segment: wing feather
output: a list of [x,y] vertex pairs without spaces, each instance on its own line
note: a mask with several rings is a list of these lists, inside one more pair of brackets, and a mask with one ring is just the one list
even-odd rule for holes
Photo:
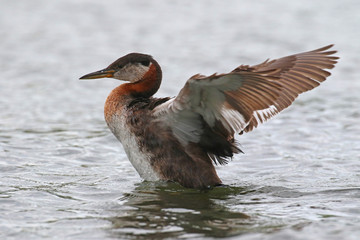
[[[167,124],[182,145],[186,146],[191,143],[196,143],[203,147],[214,162],[225,163],[224,159],[241,150],[237,148],[234,139],[235,132],[239,133],[248,132],[289,106],[299,94],[319,86],[331,74],[324,69],[332,69],[337,62],[338,57],[332,55],[337,51],[328,50],[333,46],[329,45],[322,48],[273,60],[267,60],[255,66],[241,65],[231,72],[226,74],[214,74],[208,77],[197,74],[190,78],[180,92],[174,99],[156,107],[153,112],[160,120]],[[225,149],[219,151],[219,146]]]

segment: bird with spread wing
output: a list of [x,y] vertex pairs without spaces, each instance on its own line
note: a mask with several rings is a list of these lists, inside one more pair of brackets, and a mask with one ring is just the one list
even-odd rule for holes
[[330,74],[326,69],[332,69],[337,62],[336,51],[330,50],[331,45],[315,50],[292,55],[274,60],[269,60],[254,66],[242,65],[236,68],[232,72],[224,74],[214,74],[210,76],[194,75],[187,81],[176,97],[172,98],[152,98],[159,88],[162,80],[162,72],[158,63],[149,55],[137,53],[132,53],[120,58],[106,68],[86,75],[79,79],[91,79],[108,77],[126,81],[111,92],[105,103],[105,119],[111,131],[122,144],[129,159],[142,178],[146,180],[162,180],[175,181],[186,187],[197,188],[205,188],[222,184],[215,170],[214,164],[226,164],[228,159],[237,153],[242,152],[239,148],[234,136],[252,130],[290,105],[298,95],[319,86]]

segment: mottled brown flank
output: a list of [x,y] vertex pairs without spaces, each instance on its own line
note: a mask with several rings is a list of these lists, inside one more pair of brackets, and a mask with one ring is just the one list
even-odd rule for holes
[[128,106],[127,114],[128,118],[127,123],[131,132],[135,135],[140,147],[145,152],[151,153],[151,165],[155,171],[159,173],[163,180],[168,180],[178,182],[185,187],[198,188],[204,188],[221,184],[221,181],[217,175],[213,165],[207,153],[198,144],[191,144],[184,148],[174,136],[170,128],[156,122],[151,115],[151,111],[155,106],[169,99],[143,98],[133,100]]

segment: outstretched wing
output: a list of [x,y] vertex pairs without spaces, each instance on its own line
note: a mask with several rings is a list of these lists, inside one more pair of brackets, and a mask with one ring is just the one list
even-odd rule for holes
[[248,132],[290,105],[298,95],[316,87],[331,74],[323,69],[332,69],[338,57],[332,56],[337,51],[327,51],[333,46],[330,45],[319,49],[289,56],[274,60],[268,60],[258,65],[253,66],[241,65],[230,73],[208,76],[196,75],[190,78],[177,96],[154,109],[154,113],[160,121],[169,126],[175,136],[184,147],[194,142],[203,148],[215,162],[226,163],[225,159],[240,151],[234,142],[234,133]]
[[[244,71],[256,72],[267,71],[273,69],[277,69],[280,70],[270,75],[277,78],[276,82],[282,86],[282,89],[278,98],[273,103],[273,105],[276,109],[275,114],[290,106],[297,96],[302,93],[310,90],[320,85],[321,82],[325,81],[327,77],[331,75],[329,72],[323,69],[332,69],[337,62],[338,57],[332,55],[338,51],[327,51],[334,45],[330,45],[311,51],[297,54],[273,60],[267,60],[260,64],[251,67],[243,65],[232,71],[240,73]],[[264,118],[258,118],[255,115],[243,131],[248,132],[258,125],[259,121],[262,122],[272,116]],[[256,110],[254,114],[257,115]]]

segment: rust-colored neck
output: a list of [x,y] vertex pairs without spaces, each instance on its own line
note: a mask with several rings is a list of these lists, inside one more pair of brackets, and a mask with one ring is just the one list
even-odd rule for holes
[[143,77],[142,79],[134,83],[126,83],[119,86],[112,90],[107,99],[105,105],[104,114],[105,112],[105,118],[108,123],[113,115],[119,110],[121,105],[126,104],[126,101],[132,98],[148,98],[155,94],[159,88],[161,83],[162,77],[162,72],[160,66],[154,59],[147,73]]
[[161,83],[162,77],[162,72],[160,67],[158,63],[154,60],[152,60],[149,69],[145,74],[139,81],[132,83],[127,83],[120,86],[124,94],[125,93],[129,94],[132,96],[138,98],[136,97],[148,98],[155,94],[159,88]]

